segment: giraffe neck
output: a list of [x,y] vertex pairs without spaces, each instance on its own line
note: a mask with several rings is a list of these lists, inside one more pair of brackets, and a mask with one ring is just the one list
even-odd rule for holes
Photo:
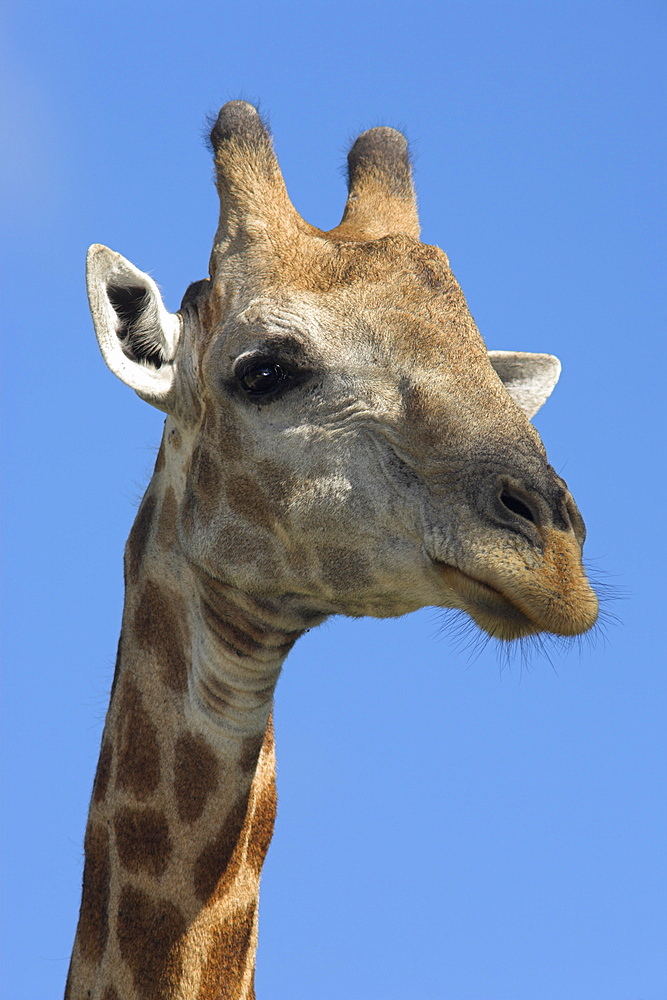
[[214,579],[181,558],[176,540],[176,520],[182,485],[178,475],[165,476],[164,440],[156,471],[138,513],[126,550],[126,595],[118,657],[86,833],[82,904],[66,994],[67,1000],[167,1000],[253,997],[259,877],[272,832],[275,812],[275,763],[271,717],[273,693],[284,657],[303,630],[295,619]]

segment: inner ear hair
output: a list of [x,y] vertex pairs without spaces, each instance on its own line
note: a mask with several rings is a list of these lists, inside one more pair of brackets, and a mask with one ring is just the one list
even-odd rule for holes
[[161,333],[158,306],[148,288],[139,284],[107,284],[106,289],[109,300],[118,319],[116,332],[124,354],[131,360],[159,369],[168,359]]

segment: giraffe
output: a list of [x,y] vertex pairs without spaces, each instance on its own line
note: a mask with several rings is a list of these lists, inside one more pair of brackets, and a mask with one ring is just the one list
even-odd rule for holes
[[90,247],[87,272],[89,301],[102,354],[113,373],[166,416],[162,445],[124,552],[125,600],[116,666],[87,825],[81,908],[66,991],[67,1000],[201,1000],[253,998],[259,880],[275,817],[275,759],[271,716],[273,692],[285,658],[298,637],[333,614],[398,616],[424,606],[459,608],[492,637],[507,641],[542,632],[573,636],[593,627],[599,606],[582,567],[583,521],[565,484],[548,464],[541,440],[529,419],[550,394],[561,368],[551,355],[487,351],[443,251],[419,242],[419,225],[406,140],[392,128],[375,128],[361,135],[350,150],[348,196],[341,224],[325,233],[303,221],[289,200],[268,132],[252,105],[233,101],[222,108],[210,133],[221,210],[207,277],[189,286],[177,314],[167,312],[153,279],[106,246]]

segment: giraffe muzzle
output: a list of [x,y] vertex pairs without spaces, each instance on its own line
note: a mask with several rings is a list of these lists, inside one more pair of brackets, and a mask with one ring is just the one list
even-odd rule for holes
[[455,606],[468,613],[487,634],[503,640],[511,640],[542,632],[568,637],[582,634],[594,627],[599,611],[598,599],[587,578],[582,565],[580,545],[571,531],[543,528],[540,532],[542,545],[531,552],[525,545],[516,546],[509,540],[499,542],[476,553],[474,559],[460,568],[446,563],[437,563],[438,574],[455,598]]

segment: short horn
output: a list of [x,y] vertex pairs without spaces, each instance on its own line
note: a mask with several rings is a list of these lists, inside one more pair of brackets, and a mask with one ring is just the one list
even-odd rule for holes
[[395,129],[387,127],[376,127],[359,135],[348,155],[348,198],[341,223],[332,233],[343,237],[366,239],[401,233],[419,238],[420,229],[408,147],[405,137]]
[[256,108],[244,101],[233,101],[224,105],[220,111],[210,133],[210,142],[214,155],[216,174],[216,184],[220,199],[220,219],[214,245],[214,252],[224,251],[235,237],[260,238],[268,233],[299,225],[300,218],[289,198],[268,130],[263,123]]

